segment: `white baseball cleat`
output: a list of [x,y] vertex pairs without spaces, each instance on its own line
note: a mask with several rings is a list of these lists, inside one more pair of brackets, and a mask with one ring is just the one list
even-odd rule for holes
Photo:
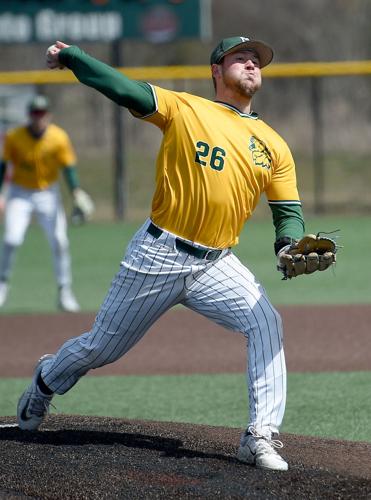
[[249,427],[242,436],[240,446],[237,455],[237,459],[242,462],[264,469],[285,471],[288,470],[288,464],[277,452],[274,448],[282,448],[283,446],[282,442],[278,440],[272,440],[270,435],[263,435],[258,433],[255,428]]
[[8,295],[9,288],[8,283],[4,281],[0,281],[0,307],[4,306],[5,303]]
[[43,366],[46,362],[54,357],[52,354],[46,354],[40,358],[35,368],[32,381],[29,387],[23,393],[19,400],[17,408],[17,417],[19,428],[23,430],[28,430],[30,431],[37,430],[43,421],[48,412],[50,403],[52,399],[53,395],[46,395],[41,392],[37,384],[37,380],[41,372]]
[[80,307],[70,287],[68,286],[63,286],[59,288],[58,297],[58,306],[62,311],[71,312],[76,312],[80,311]]

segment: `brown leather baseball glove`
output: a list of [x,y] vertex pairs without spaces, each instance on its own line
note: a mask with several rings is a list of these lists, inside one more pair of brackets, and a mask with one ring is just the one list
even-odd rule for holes
[[323,271],[327,269],[336,262],[336,254],[338,247],[336,243],[332,238],[321,236],[321,232],[316,234],[309,234],[304,236],[299,240],[282,248],[277,255],[278,260],[277,265],[277,269],[283,273],[283,279],[289,279],[304,274],[310,274],[316,271]]

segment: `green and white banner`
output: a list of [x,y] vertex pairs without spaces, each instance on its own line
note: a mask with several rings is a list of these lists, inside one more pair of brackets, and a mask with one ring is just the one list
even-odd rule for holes
[[59,39],[71,42],[92,41],[109,42],[123,38],[130,39],[142,39],[154,43],[164,43],[180,38],[200,38],[208,41],[211,35],[211,0],[147,0],[143,1],[127,0],[84,0],[76,1],[66,0],[62,2],[50,1],[26,1],[14,0],[10,2],[0,2],[0,43],[50,42]]

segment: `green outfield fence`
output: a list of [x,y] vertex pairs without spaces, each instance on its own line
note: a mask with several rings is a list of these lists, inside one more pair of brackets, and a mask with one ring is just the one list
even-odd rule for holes
[[[369,141],[371,134],[371,106],[369,97],[371,89],[371,60],[359,61],[311,62],[273,64],[263,69],[263,77],[268,80],[254,100],[254,109],[285,138],[293,151],[297,166],[299,186],[305,209],[314,213],[371,212],[369,189],[371,185],[371,155]],[[85,187],[91,191],[97,202],[97,218],[104,220],[114,218],[134,220],[148,213],[154,182],[154,163],[161,136],[157,128],[134,119],[124,110],[120,110],[97,92],[80,85],[70,71],[14,71],[0,72],[0,85],[4,88],[31,88],[49,95],[53,103],[55,121],[66,128],[70,133],[78,154],[81,180]],[[143,80],[179,91],[191,92],[212,99],[213,95],[209,66],[194,66],[127,67],[118,69],[133,79]],[[6,105],[2,101],[0,107],[3,133],[10,121],[4,118]],[[257,211],[263,216],[268,213],[264,203]]]

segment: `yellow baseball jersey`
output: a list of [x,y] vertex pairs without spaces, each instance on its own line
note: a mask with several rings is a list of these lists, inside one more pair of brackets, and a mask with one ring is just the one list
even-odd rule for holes
[[156,165],[156,187],[152,205],[151,218],[155,224],[186,239],[209,247],[224,248],[236,245],[245,221],[251,216],[263,192],[271,203],[300,204],[296,183],[295,165],[288,146],[278,134],[255,114],[243,114],[234,107],[189,94],[170,91],[157,87],[152,87],[157,107],[155,113],[143,118],[159,127],[164,134]]
[[20,186],[27,189],[38,189],[42,190],[46,188],[57,181],[60,169],[67,166],[73,166],[76,162],[76,156],[68,136],[66,132],[55,124],[50,124],[44,133],[40,138],[33,137],[26,126],[17,127],[7,132],[4,143],[3,158],[6,162],[11,162],[13,168],[11,181]]

